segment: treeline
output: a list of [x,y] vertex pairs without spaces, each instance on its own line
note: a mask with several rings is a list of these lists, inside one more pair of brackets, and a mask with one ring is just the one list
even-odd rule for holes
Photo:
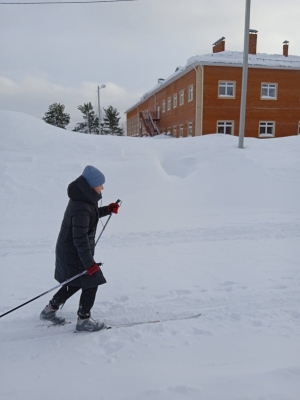
[[[76,108],[81,111],[83,120],[82,122],[77,123],[73,131],[80,132],[87,134],[115,135],[122,136],[124,133],[120,125],[120,113],[112,105],[107,108],[103,108],[104,112],[103,122],[101,117],[100,130],[99,127],[99,118],[96,114],[90,101]],[[52,103],[43,118],[46,123],[65,129],[70,122],[70,114],[64,113],[65,105],[58,103]]]

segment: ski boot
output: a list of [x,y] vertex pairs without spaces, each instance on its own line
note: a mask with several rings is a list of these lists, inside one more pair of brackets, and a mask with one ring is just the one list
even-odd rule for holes
[[47,305],[42,311],[40,315],[40,320],[45,321],[51,322],[55,325],[64,325],[66,322],[65,318],[57,316],[56,314],[57,310],[52,308],[50,307],[52,306]]
[[94,332],[102,330],[106,328],[105,324],[102,322],[96,321],[91,318],[83,319],[79,318],[77,319],[76,332]]

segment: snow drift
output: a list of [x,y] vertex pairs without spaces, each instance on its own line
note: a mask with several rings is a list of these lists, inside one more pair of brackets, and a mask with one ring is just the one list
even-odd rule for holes
[[300,235],[300,137],[267,140],[245,139],[245,150],[237,149],[237,137],[218,135],[172,140],[159,140],[85,135],[56,128],[25,114],[0,111],[1,230],[0,235],[1,288],[0,295],[0,314],[54,286],[54,247],[67,200],[66,189],[68,184],[80,175],[86,165],[91,164],[103,171],[106,177],[103,204],[122,198],[120,214],[112,218],[96,251],[96,261],[104,262],[103,271],[108,283],[99,289],[92,317],[114,324],[165,318],[183,317],[201,312],[201,318],[124,328],[93,334],[74,334],[78,296],[69,300],[60,312],[73,323],[62,327],[47,328],[38,318],[39,313],[51,296],[42,298],[0,320],[1,361],[3,366],[0,396],[2,400],[29,399],[80,399],[90,397],[100,400],[200,400],[298,400],[300,391],[300,309],[299,239]]

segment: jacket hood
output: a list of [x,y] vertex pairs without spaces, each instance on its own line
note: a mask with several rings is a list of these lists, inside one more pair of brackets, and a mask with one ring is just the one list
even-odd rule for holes
[[98,201],[102,198],[102,194],[101,193],[99,194],[92,189],[87,182],[83,176],[80,176],[74,181],[69,184],[67,192],[70,199],[74,201],[86,201],[97,205]]

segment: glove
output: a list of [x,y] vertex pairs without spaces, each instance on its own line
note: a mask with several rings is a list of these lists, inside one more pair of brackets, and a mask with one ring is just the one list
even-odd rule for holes
[[109,203],[108,210],[111,214],[112,213],[118,214],[119,204],[115,203],[111,203],[110,205]]
[[103,263],[98,263],[94,262],[94,264],[90,267],[87,269],[87,273],[90,277],[91,276],[96,273],[100,271],[100,267],[102,264]]

